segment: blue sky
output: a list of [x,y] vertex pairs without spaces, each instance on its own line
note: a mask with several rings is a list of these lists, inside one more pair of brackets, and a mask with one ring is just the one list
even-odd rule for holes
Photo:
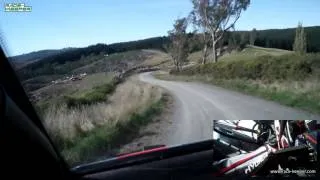
[[[5,3],[10,3],[17,2],[32,6],[32,12],[26,13],[6,13],[2,9],[0,13],[0,29],[2,44],[5,48],[6,53],[10,56],[45,49],[55,49],[67,47],[82,47],[98,43],[110,43],[142,39],[150,37],[166,35],[168,30],[172,28],[172,23],[176,18],[186,16],[190,11],[192,6],[190,0],[57,0],[53,1],[41,0],[26,0],[18,1],[0,0],[3,9]],[[236,25],[236,29],[245,30],[250,30],[253,28],[262,29],[295,27],[299,21],[302,21],[304,26],[320,25],[320,0],[252,0],[251,4],[247,11],[244,12]]]

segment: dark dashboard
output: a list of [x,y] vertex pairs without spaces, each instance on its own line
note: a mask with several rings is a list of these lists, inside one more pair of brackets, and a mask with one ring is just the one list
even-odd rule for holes
[[91,179],[129,179],[150,179],[154,180],[167,179],[213,179],[212,167],[213,157],[213,153],[212,149],[207,151],[199,152],[195,153],[158,161],[156,161],[140,165],[112,170],[104,172],[91,174],[84,177]]

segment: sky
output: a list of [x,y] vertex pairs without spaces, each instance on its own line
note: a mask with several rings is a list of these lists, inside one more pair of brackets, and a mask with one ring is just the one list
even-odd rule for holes
[[[175,19],[187,16],[191,10],[192,5],[190,0],[57,0],[53,1],[41,0],[0,0],[2,9],[0,12],[0,36],[1,46],[5,48],[5,53],[9,56],[17,55],[34,51],[45,49],[58,49],[68,47],[83,47],[99,43],[104,43],[108,44],[112,43],[143,39],[151,37],[167,35],[167,31],[172,29],[172,25]],[[240,30],[263,29],[274,29],[296,27],[300,20],[304,26],[309,26],[320,25],[320,0],[251,0],[251,3],[247,11],[243,12],[239,20],[236,24],[236,29]],[[32,6],[32,12],[18,13],[4,12],[4,3],[24,3],[29,6]]]

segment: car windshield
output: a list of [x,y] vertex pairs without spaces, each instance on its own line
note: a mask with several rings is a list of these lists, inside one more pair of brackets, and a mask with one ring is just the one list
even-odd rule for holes
[[54,144],[71,167],[128,153],[161,146],[173,146],[212,139],[213,120],[268,119],[320,119],[320,53],[320,31],[319,12],[320,0],[303,1],[235,0],[164,0],[160,1],[140,0],[94,1],[75,0],[39,1],[13,1],[3,0],[0,13],[1,45],[15,70],[28,96]]

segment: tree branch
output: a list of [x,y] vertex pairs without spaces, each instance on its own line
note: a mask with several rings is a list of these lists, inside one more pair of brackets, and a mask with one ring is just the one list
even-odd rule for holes
[[218,36],[217,37],[214,42],[215,43],[216,43],[220,40],[221,40],[223,36],[225,31],[221,31],[223,32]]
[[234,25],[240,17],[241,12],[240,12],[238,13],[237,14],[237,15],[233,23],[232,24],[231,23],[229,27],[225,28],[224,32],[225,31],[227,31],[234,26]]

